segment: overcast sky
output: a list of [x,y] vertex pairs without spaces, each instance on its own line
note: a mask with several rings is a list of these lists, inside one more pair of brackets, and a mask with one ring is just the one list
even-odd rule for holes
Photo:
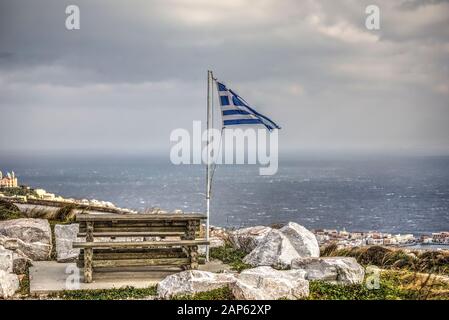
[[[346,0],[342,1],[252,0],[234,0],[88,1],[0,0],[0,153],[11,151],[73,152],[79,150],[134,152],[165,152],[170,147],[169,134],[175,128],[191,129],[193,120],[205,120],[206,72],[209,68],[257,109],[281,125],[280,140],[281,150],[314,149],[405,150],[449,153],[449,1]],[[65,7],[70,4],[78,5],[81,12],[81,30],[69,31],[65,28]],[[381,9],[380,31],[370,31],[365,28],[365,7],[376,3]]]

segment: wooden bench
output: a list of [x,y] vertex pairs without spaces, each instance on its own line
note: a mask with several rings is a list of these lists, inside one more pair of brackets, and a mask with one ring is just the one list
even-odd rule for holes
[[[92,282],[93,273],[94,269],[103,268],[158,266],[174,266],[184,269],[198,269],[198,246],[210,244],[203,239],[199,239],[201,220],[207,219],[204,215],[198,214],[77,214],[76,219],[80,225],[78,237],[85,237],[86,242],[73,242],[73,248],[81,248],[77,266],[84,268],[84,282]],[[138,237],[144,241],[130,241],[123,238],[131,238]],[[157,237],[159,241],[147,239]]]

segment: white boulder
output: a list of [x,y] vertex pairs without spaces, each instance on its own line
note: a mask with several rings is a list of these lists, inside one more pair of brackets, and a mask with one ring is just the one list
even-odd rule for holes
[[196,293],[209,291],[227,286],[236,280],[234,275],[229,273],[214,273],[196,270],[189,270],[167,276],[167,277],[158,283],[157,290],[159,298],[167,299],[174,296],[183,295],[191,295]]
[[263,242],[262,242],[243,259],[244,262],[252,266],[272,266],[276,268],[284,269],[289,267],[292,259],[300,258],[300,256],[289,240],[280,230],[272,229],[264,238]]
[[310,231],[304,227],[294,222],[290,222],[279,230],[288,238],[290,242],[301,257],[319,257],[320,253],[318,242],[314,234]]
[[17,275],[0,270],[0,298],[4,299],[13,296],[15,292],[19,289],[19,280]]
[[251,227],[240,229],[234,231],[229,234],[229,240],[234,248],[242,250],[249,253],[256,248],[259,244],[263,242],[265,238],[273,229],[269,227],[265,226],[254,226],[256,227]]
[[46,219],[36,219],[23,218],[11,220],[0,221],[0,245],[2,245],[6,248],[11,250],[20,249],[29,258],[33,260],[46,260],[50,257],[52,246],[52,238],[50,226]]
[[301,270],[293,270],[281,271],[265,266],[246,270],[238,276],[237,281],[231,284],[231,289],[235,298],[239,300],[272,300],[284,298],[289,299],[298,299],[306,297],[309,295],[309,282],[304,279],[305,275],[305,272]]
[[73,248],[72,244],[76,241],[83,241],[80,239],[78,239],[77,235],[79,231],[79,224],[71,224],[63,225],[59,224],[55,226],[54,230],[55,236],[55,243],[57,262],[69,262],[75,260],[78,256],[81,250],[77,248]]
[[320,280],[332,283],[346,285],[363,283],[365,271],[361,265],[357,263],[356,259],[351,257],[332,257],[312,258],[299,258],[292,261],[291,268],[306,271],[306,280]]

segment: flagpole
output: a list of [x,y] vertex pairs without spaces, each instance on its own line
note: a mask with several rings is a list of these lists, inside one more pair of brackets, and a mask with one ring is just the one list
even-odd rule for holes
[[[211,168],[210,163],[210,152],[209,148],[211,123],[211,119],[212,91],[213,87],[212,86],[213,77],[212,75],[212,71],[208,70],[208,76],[207,105],[207,142],[206,149],[207,153],[206,174],[206,214],[207,218],[206,223],[206,241],[209,241],[210,212],[210,200],[211,182],[210,180],[211,176],[210,172]],[[209,244],[206,247],[206,261],[209,262]]]

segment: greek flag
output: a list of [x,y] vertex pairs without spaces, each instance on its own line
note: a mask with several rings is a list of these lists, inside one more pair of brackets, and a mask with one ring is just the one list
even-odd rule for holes
[[262,124],[270,131],[281,128],[279,126],[267,117],[259,113],[249,106],[245,100],[232,90],[227,88],[223,83],[216,81],[217,85],[222,113],[223,127],[234,125],[253,125]]

